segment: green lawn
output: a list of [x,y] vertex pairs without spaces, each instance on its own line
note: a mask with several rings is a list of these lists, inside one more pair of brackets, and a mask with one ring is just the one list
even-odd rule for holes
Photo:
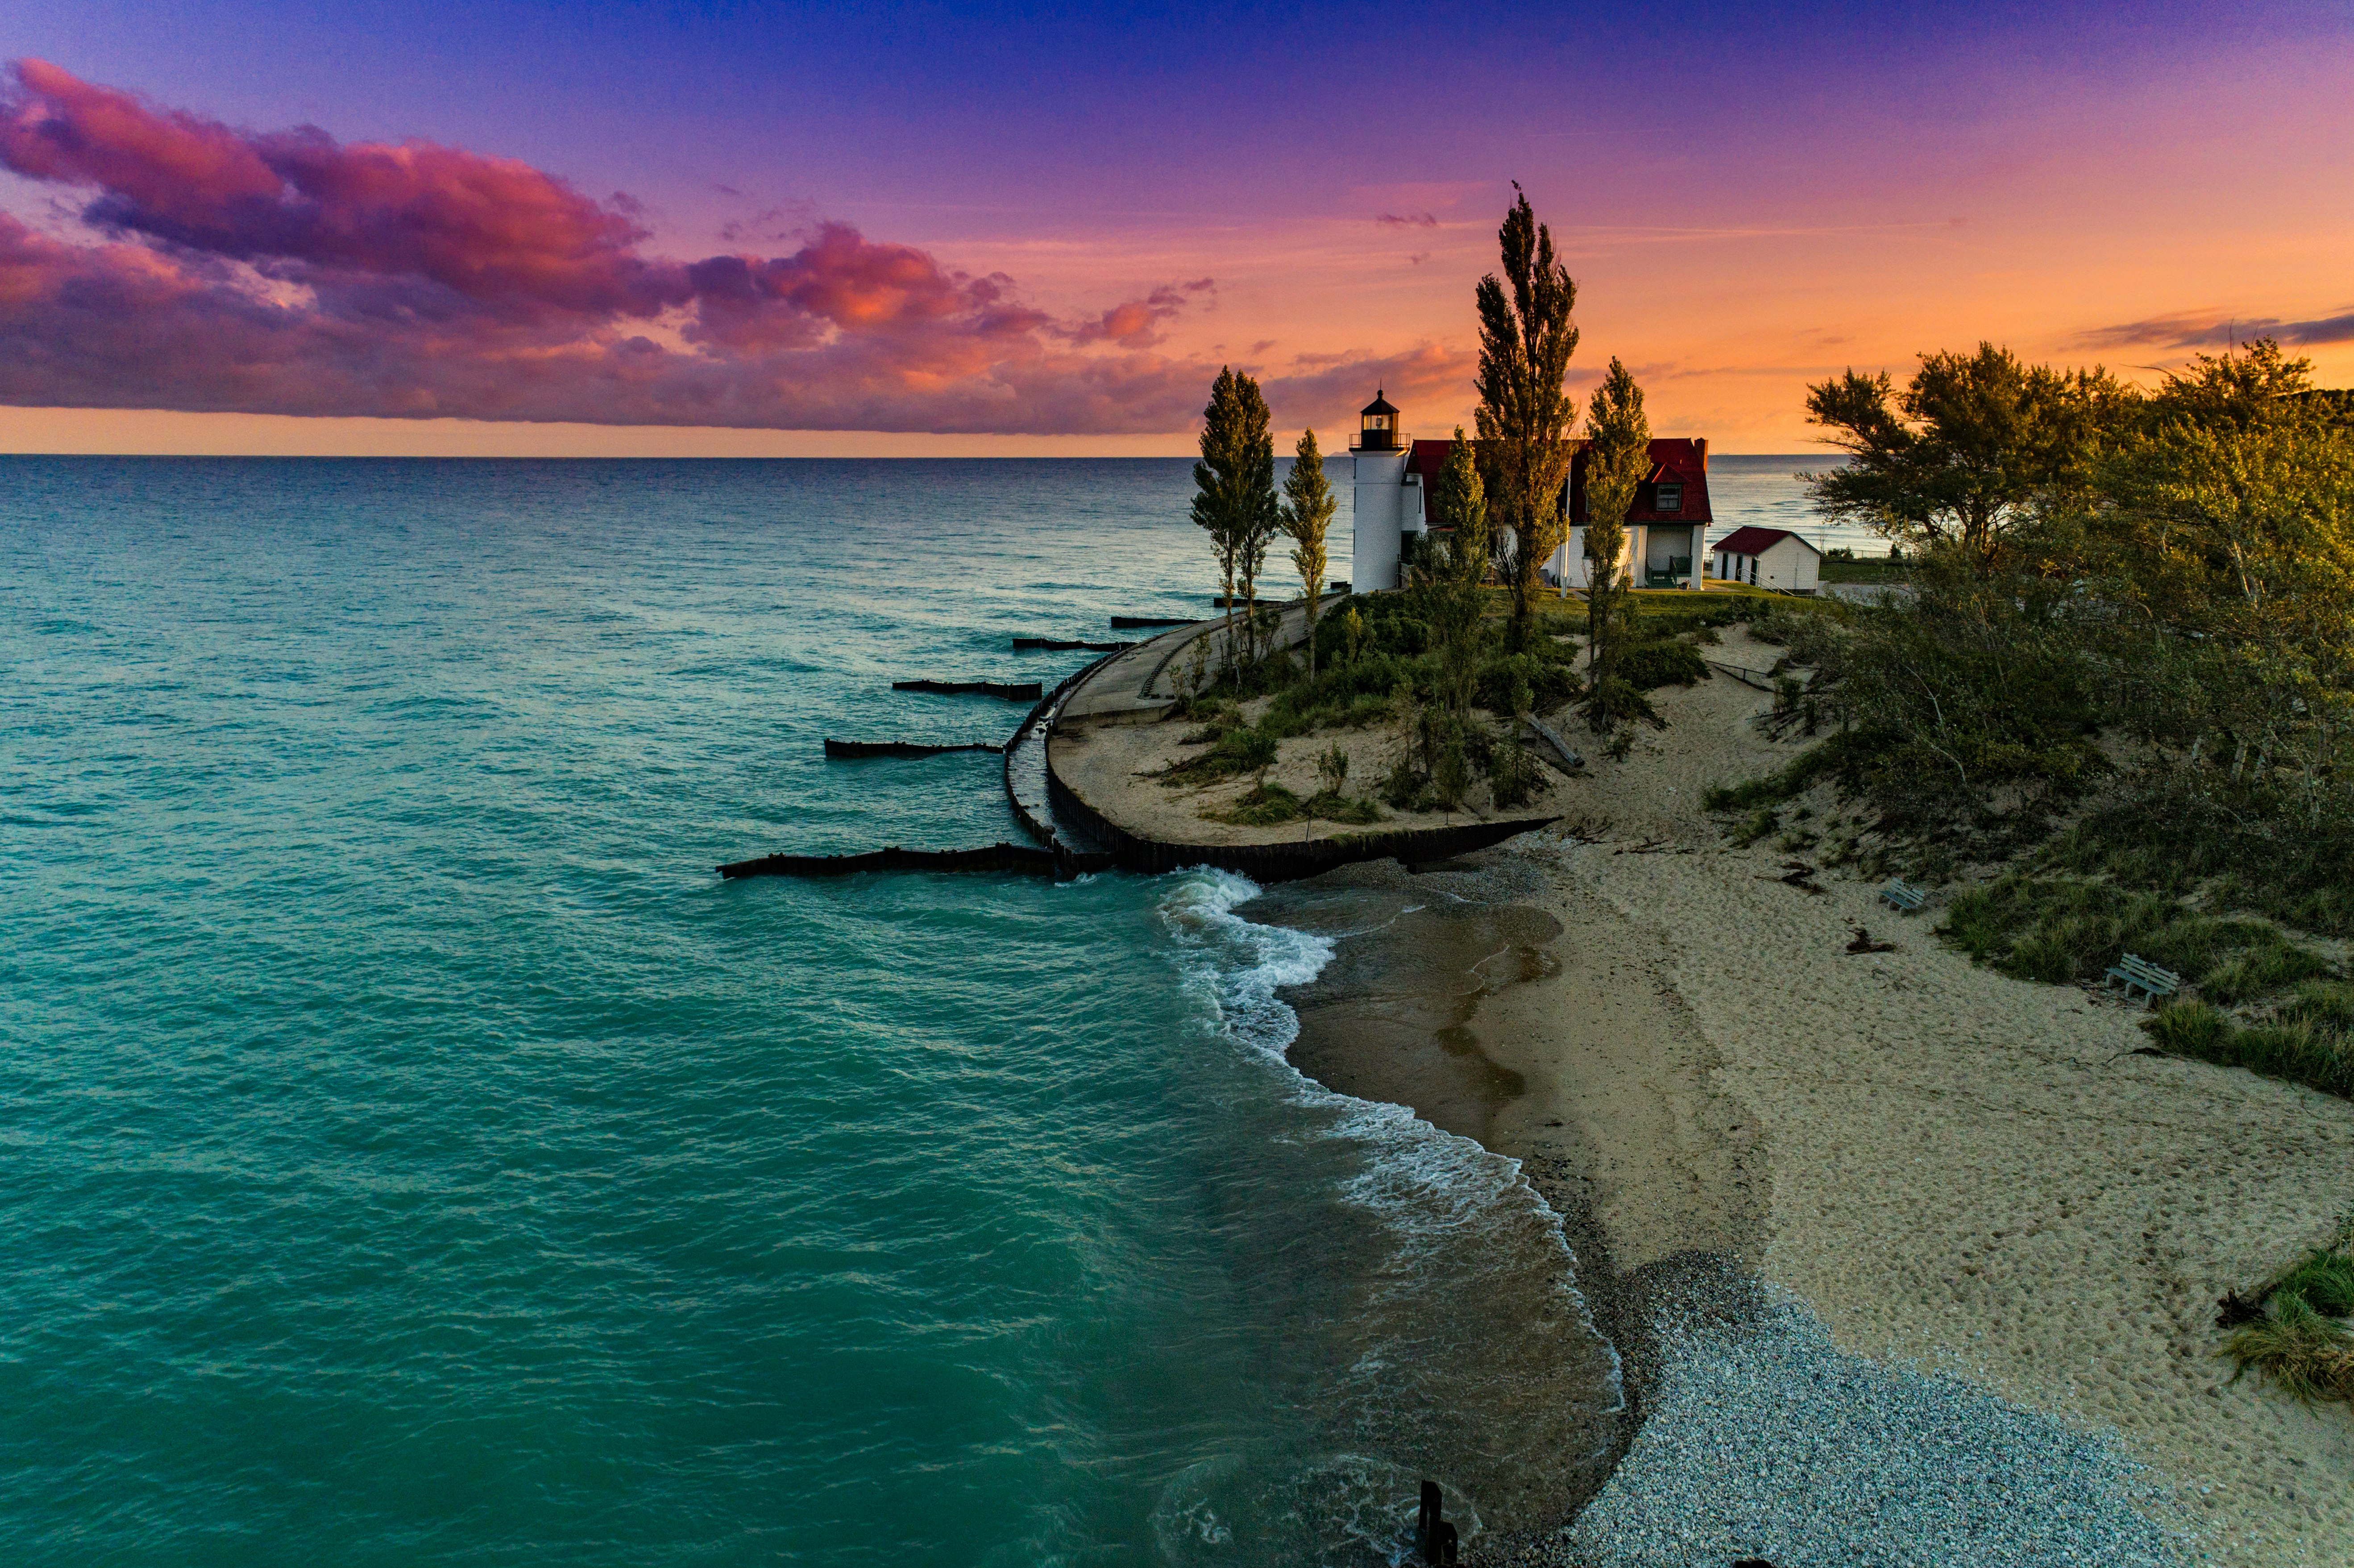
[[1821,565],[1821,578],[1828,583],[1856,584],[1879,584],[1903,583],[1908,577],[1911,563],[1881,556],[1850,560],[1827,559]]

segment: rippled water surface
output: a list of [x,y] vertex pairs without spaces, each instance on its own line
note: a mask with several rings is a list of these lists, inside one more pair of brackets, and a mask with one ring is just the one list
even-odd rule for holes
[[[888,693],[902,675],[1061,677],[1087,656],[1013,654],[1013,632],[1103,639],[1107,615],[1197,613],[1211,586],[1182,462],[474,463],[0,459],[0,1561],[296,1563],[1188,1563],[1393,1561],[1423,1473],[1492,1523],[1593,1457],[1610,1428],[1612,1359],[1584,1327],[1559,1236],[1511,1167],[1407,1117],[1306,1085],[1280,1058],[1292,1022],[1272,988],[1316,972],[1326,940],[1235,919],[1250,885],[1226,876],[719,882],[713,863],[766,851],[973,844],[1015,836],[990,755],[829,766],[824,736],[1002,739],[1017,707]],[[1479,1422],[1481,1378],[1553,1381],[1567,1411],[1540,1453]],[[1449,1299],[1481,1275],[1549,1301],[1557,1331],[1511,1337]]]

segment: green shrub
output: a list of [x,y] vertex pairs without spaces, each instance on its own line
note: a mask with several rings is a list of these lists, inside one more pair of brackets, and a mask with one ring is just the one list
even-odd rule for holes
[[2302,1022],[2274,1022],[2233,1031],[2203,1056],[2222,1065],[2242,1066],[2263,1075],[2276,1077],[2341,1097],[2354,1097],[2354,1053],[2346,1035]]
[[2205,972],[2199,982],[2202,994],[2224,1005],[2233,1005],[2277,991],[2296,982],[2329,973],[2329,966],[2321,956],[2305,948],[2291,946],[2266,928],[2260,927],[2267,939]]
[[1262,729],[1239,725],[1219,730],[1207,752],[1172,766],[1161,777],[1172,784],[1204,784],[1272,766],[1278,755],[1278,736]]
[[1645,695],[1631,682],[1612,675],[1596,683],[1589,691],[1584,710],[1595,733],[1639,722],[1662,729],[1666,724]]
[[1385,777],[1380,790],[1382,800],[1393,808],[1403,810],[1414,808],[1423,790],[1423,779],[1410,758],[1401,756]]
[[1676,639],[1649,638],[1631,641],[1617,651],[1610,664],[1615,675],[1638,691],[1647,692],[1669,685],[1688,687],[1712,675],[1702,657],[1691,644]]
[[1538,760],[1515,738],[1494,749],[1490,761],[1489,777],[1494,801],[1500,807],[1517,807],[1523,804],[1543,786]]
[[2335,1252],[2317,1251],[2296,1266],[2276,1288],[2276,1292],[2298,1295],[2317,1311],[2327,1316],[2341,1318],[2354,1317],[2354,1258]]
[[2310,1404],[2330,1399],[2354,1400],[2354,1334],[2318,1311],[2299,1294],[2277,1293],[2264,1317],[2236,1330],[2226,1342],[2221,1352],[2236,1361],[2240,1372],[2254,1370],[2301,1403]]
[[1449,809],[1459,807],[1471,781],[1470,762],[1464,741],[1458,737],[1440,748],[1433,765],[1430,782],[1431,789],[1440,803]]
[[2199,1001],[2180,1001],[2156,1011],[2142,1025],[2160,1048],[2176,1054],[2207,1060],[2233,1031],[2227,1018],[2211,1005]]
[[2354,1033],[2354,987],[2342,982],[2317,981],[2298,986],[2293,999],[2282,1011],[2284,1016],[2299,1018],[2344,1033]]
[[2210,903],[2250,910],[2307,931],[2354,937],[2354,803],[2328,797],[2308,801],[2280,787],[2148,771],[2129,779],[2115,801],[2094,811],[2044,849],[2040,861],[2052,868],[2108,876],[2118,883],[2170,894],[2205,886]]
[[[2323,956],[2287,940],[2277,929],[2262,922],[2200,916],[2170,898],[2099,882],[2013,874],[1964,892],[1952,901],[1937,933],[1975,959],[2020,979],[2062,983],[2099,979],[2128,951],[2182,975],[2208,1001],[2233,1007],[2332,972]],[[2339,991],[2315,992],[2317,998],[2340,999]],[[2303,1070],[2287,1075],[2312,1080]]]
[[2247,1070],[2354,1099],[2354,1044],[2345,1033],[2306,1019],[2281,1018],[2246,1027],[2235,1026],[2221,1012],[2203,1001],[2180,1001],[2156,1011],[2142,1025],[2159,1046],[2172,1054]]
[[1327,789],[1303,802],[1303,813],[1315,819],[1360,826],[1382,821],[1382,813],[1374,802],[1368,799],[1345,796],[1336,789]]
[[1223,810],[1205,809],[1201,814],[1206,819],[1246,826],[1271,826],[1299,819],[1306,814],[1299,796],[1280,784],[1268,782],[1258,785],[1231,806]]

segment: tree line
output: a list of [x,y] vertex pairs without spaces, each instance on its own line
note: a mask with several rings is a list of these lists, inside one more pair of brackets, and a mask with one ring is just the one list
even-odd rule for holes
[[[1481,588],[1493,578],[1510,589],[1511,611],[1502,643],[1508,655],[1531,649],[1543,564],[1560,550],[1569,528],[1567,493],[1579,408],[1565,381],[1580,336],[1574,316],[1577,288],[1519,187],[1499,230],[1500,271],[1484,276],[1474,290],[1479,337],[1474,440],[1458,426],[1448,459],[1427,490],[1430,526],[1405,572],[1445,646],[1478,641],[1485,611]],[[1303,432],[1281,497],[1276,493],[1271,416],[1255,377],[1223,367],[1204,409],[1192,518],[1211,538],[1228,620],[1220,676],[1240,688],[1244,670],[1267,657],[1272,620],[1259,609],[1259,578],[1273,538],[1292,538],[1291,562],[1301,581],[1309,631],[1309,675],[1313,678],[1319,600],[1329,559],[1325,537],[1335,506],[1313,429]],[[1621,577],[1626,520],[1649,466],[1649,434],[1640,387],[1616,356],[1586,410],[1588,715],[1598,731],[1650,712],[1614,655],[1633,636]],[[1468,651],[1455,659],[1464,668],[1477,662]]]

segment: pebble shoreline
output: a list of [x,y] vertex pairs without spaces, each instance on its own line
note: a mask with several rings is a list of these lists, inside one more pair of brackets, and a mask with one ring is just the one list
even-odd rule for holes
[[2118,1568],[2178,1568],[2200,1556],[2187,1533],[2167,1526],[2168,1493],[2109,1439],[1997,1399],[1955,1378],[1879,1363],[1839,1351],[1814,1313],[1799,1299],[1722,1259],[1682,1256],[1627,1284],[1648,1302],[1641,1428],[1602,1492],[1560,1531],[1476,1542],[1468,1562],[1528,1568],[1723,1568],[1744,1557],[1762,1557],[1778,1568],[2048,1568],[2073,1563]]

